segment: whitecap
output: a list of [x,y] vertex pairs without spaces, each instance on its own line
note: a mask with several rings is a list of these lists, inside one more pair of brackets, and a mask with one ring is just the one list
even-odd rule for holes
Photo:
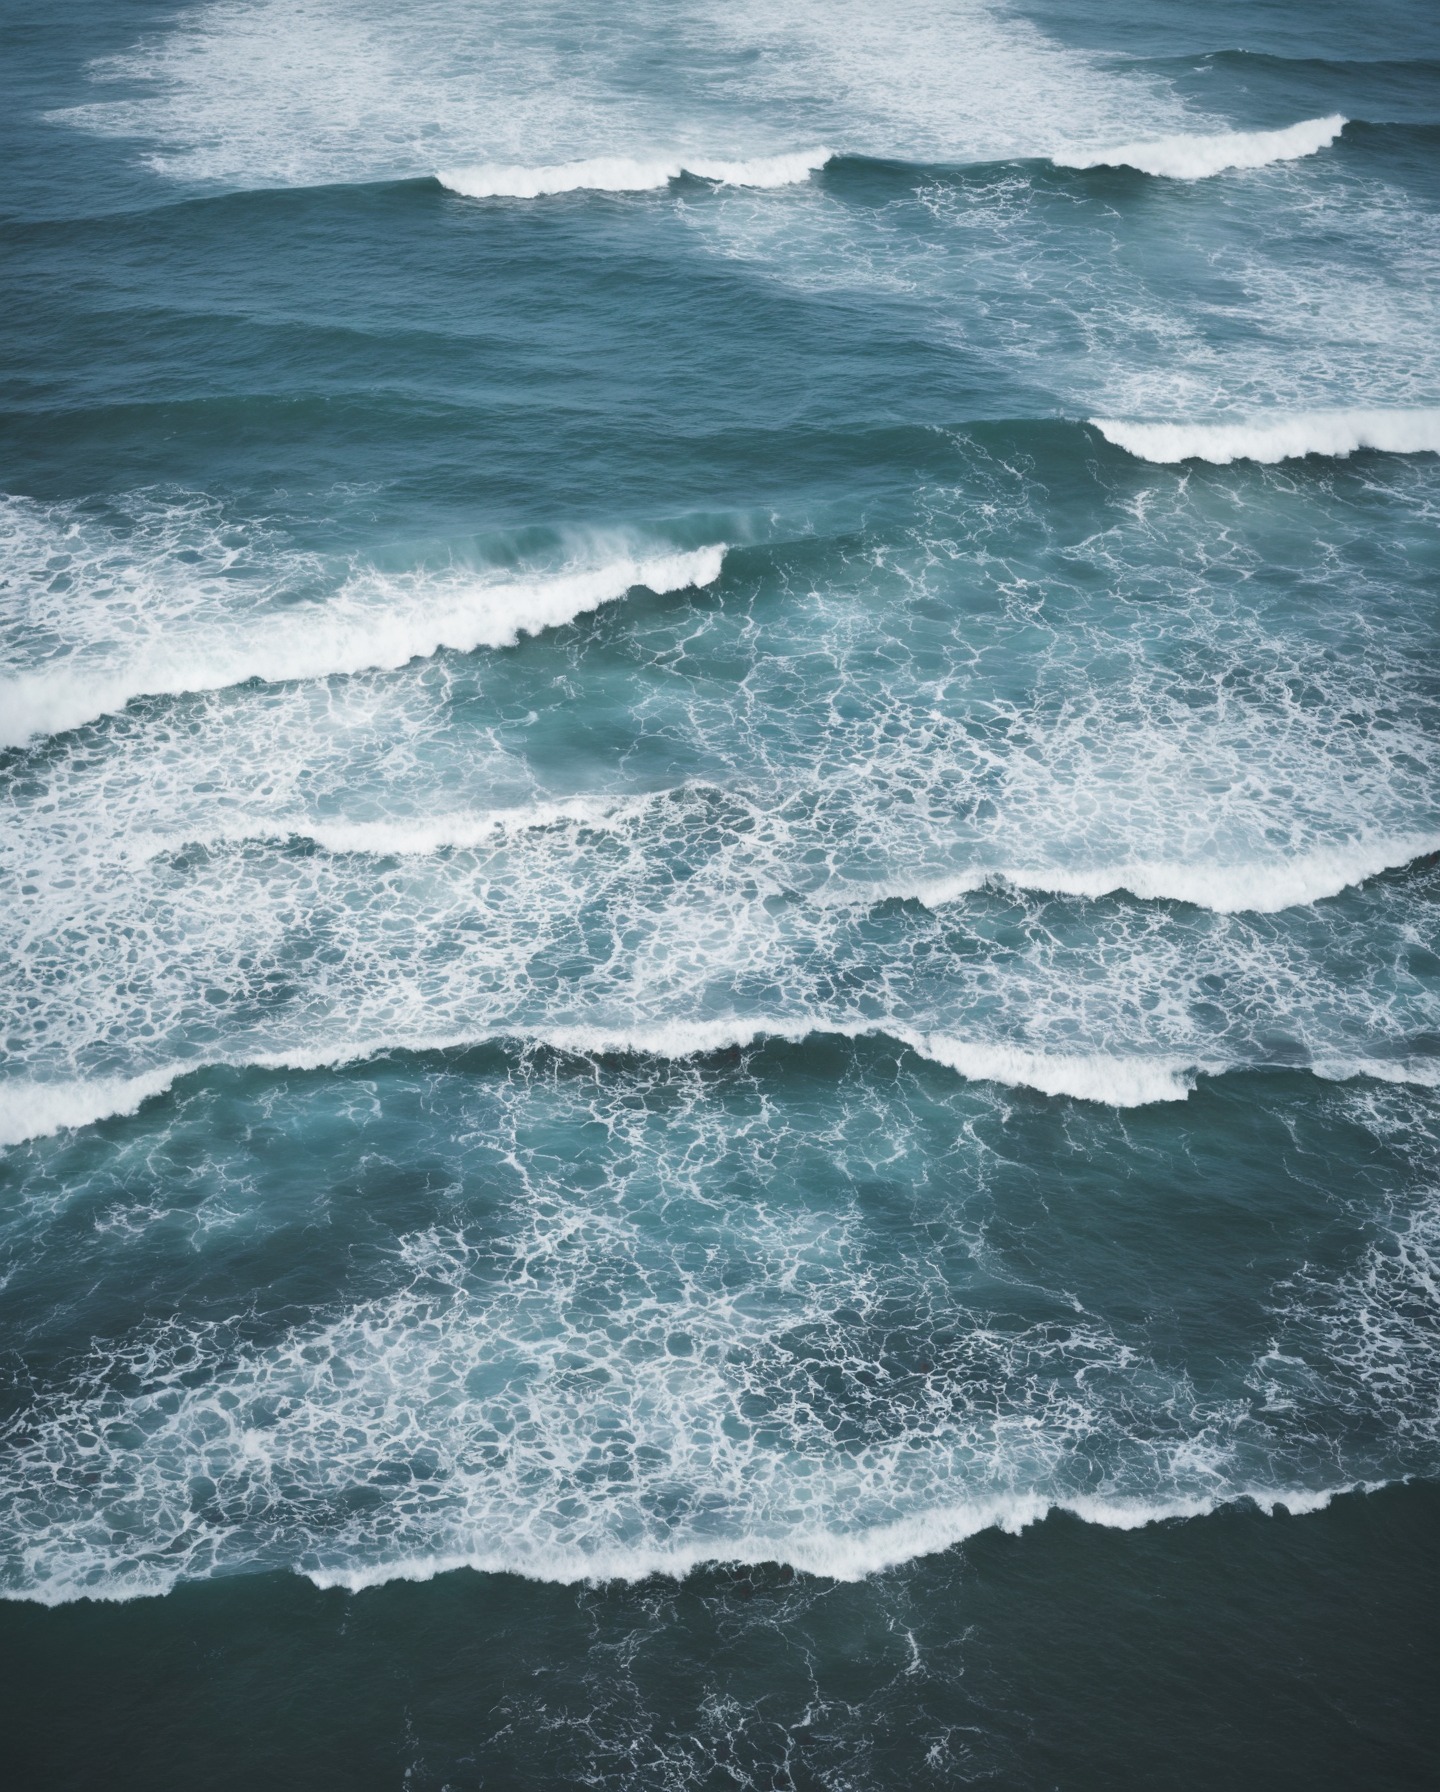
[[1090,419],[1106,440],[1141,459],[1162,464],[1198,459],[1222,465],[1245,459],[1268,464],[1309,455],[1343,458],[1363,448],[1398,454],[1440,453],[1440,407],[1415,409],[1307,411],[1244,422],[1184,423],[1147,423],[1099,418]]
[[1133,142],[1092,151],[1068,150],[1054,152],[1050,159],[1056,166],[1081,170],[1099,167],[1129,167],[1151,175],[1187,180],[1206,178],[1228,170],[1257,168],[1307,156],[1333,143],[1348,121],[1337,114],[1303,121],[1279,130],[1168,135],[1152,141]]
[[540,800],[501,808],[425,816],[323,821],[302,815],[286,816],[238,815],[217,826],[189,829],[174,835],[138,835],[129,842],[133,858],[148,858],[198,848],[210,849],[253,842],[309,841],[329,854],[406,858],[479,848],[503,838],[568,825],[594,831],[632,820],[672,793],[663,791],[629,796],[599,794]]
[[532,198],[584,190],[623,193],[661,189],[686,174],[721,185],[751,188],[775,188],[804,181],[831,161],[833,152],[824,146],[741,161],[682,155],[655,157],[604,156],[565,163],[533,166],[487,164],[438,172],[436,178],[449,190],[469,198],[513,197]]

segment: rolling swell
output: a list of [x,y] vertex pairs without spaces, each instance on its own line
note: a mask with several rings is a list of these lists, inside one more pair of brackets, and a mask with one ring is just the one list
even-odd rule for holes
[[[660,1575],[678,1581],[717,1567],[778,1567],[834,1583],[855,1582],[946,1551],[988,1530],[1017,1536],[1055,1514],[1065,1514],[1089,1525],[1121,1531],[1209,1516],[1229,1507],[1247,1507],[1269,1516],[1319,1513],[1344,1494],[1378,1492],[1390,1482],[1348,1482],[1331,1488],[1257,1486],[1206,1496],[1118,1499],[1066,1495],[1049,1502],[1038,1496],[1013,1496],[941,1506],[862,1531],[818,1528],[796,1534],[749,1530],[688,1543],[660,1542],[588,1547],[560,1544],[536,1549],[520,1539],[362,1565],[303,1567],[295,1571],[318,1588],[359,1592],[397,1582],[425,1582],[461,1569],[565,1586],[640,1583]],[[116,1602],[162,1596],[196,1575],[193,1567],[160,1562],[111,1564],[99,1551],[57,1564],[44,1562],[41,1574],[26,1585],[0,1585],[0,1599],[56,1606],[83,1599]],[[71,1555],[62,1542],[56,1554]]]
[[[1434,1342],[1411,1355],[1403,1381],[1377,1377],[1386,1330],[1406,1311],[1433,1260],[1434,1202],[1403,1218],[1354,1265],[1315,1265],[1239,1351],[1239,1384],[1194,1377],[1080,1301],[995,1281],[1004,1230],[937,1280],[922,1254],[903,1253],[881,1287],[863,1272],[875,1228],[849,1179],[877,1113],[865,1100],[816,1154],[806,1129],[825,1071],[796,1086],[734,1070],[706,1100],[695,1078],[633,1064],[610,1075],[403,1074],[383,1085],[393,1112],[455,1113],[465,1129],[433,1166],[495,1177],[487,1228],[461,1222],[438,1184],[396,1237],[364,1243],[323,1311],[297,1314],[282,1287],[242,1309],[103,1335],[6,1428],[13,1459],[26,1465],[26,1496],[6,1513],[21,1546],[5,1590],[20,1598],[126,1597],[245,1567],[281,1567],[350,1588],[470,1566],[560,1582],[686,1573],[708,1561],[783,1561],[812,1574],[853,1579],[996,1526],[1018,1530],[1056,1507],[1120,1528],[1212,1512],[1235,1499],[1313,1512],[1342,1487],[1377,1484],[1394,1471],[1373,1421],[1412,1411],[1421,1426]],[[769,1141],[742,1196],[721,1207],[665,1176],[665,1140],[684,1128],[693,1165],[709,1161],[742,1116]],[[560,1119],[605,1118],[614,1152],[536,1188]],[[1346,1403],[1353,1428],[1340,1464],[1312,1432],[1318,1410]],[[174,1141],[213,1129],[217,1111],[208,1102],[168,1121]],[[282,1091],[266,1111],[288,1140],[303,1106]],[[777,1167],[796,1179],[781,1199],[765,1190]],[[325,1105],[345,1112],[366,1089],[358,1082]],[[186,1273],[184,1243],[161,1275]],[[1331,1346],[1317,1361],[1316,1315]]]
[[[607,1077],[402,1069],[382,1085],[394,1114],[455,1112],[464,1129],[434,1166],[495,1176],[488,1228],[459,1221],[438,1183],[396,1237],[363,1243],[323,1311],[296,1313],[284,1287],[259,1290],[252,1305],[103,1335],[7,1424],[7,1446],[26,1470],[25,1497],[6,1511],[19,1548],[5,1590],[22,1598],[126,1597],[245,1567],[283,1567],[352,1588],[469,1565],[557,1581],[685,1573],[709,1560],[780,1561],[836,1579],[858,1577],[996,1525],[1017,1529],[1056,1507],[1120,1528],[1210,1512],[1236,1498],[1314,1511],[1341,1487],[1386,1479],[1383,1452],[1359,1425],[1340,1465],[1310,1435],[1316,1401],[1358,1400],[1351,1415],[1423,1408],[1425,1359],[1416,1355],[1406,1387],[1375,1381],[1365,1318],[1404,1311],[1425,1271],[1434,1215],[1425,1208],[1350,1272],[1316,1268],[1241,1358],[1253,1385],[1240,1399],[1195,1380],[1083,1303],[1006,1288],[972,1243],[945,1283],[911,1253],[876,1287],[862,1269],[874,1228],[848,1179],[876,1113],[864,1100],[817,1156],[805,1125],[830,1075],[756,1081],[743,1065],[710,1081],[632,1061]],[[728,1128],[746,1114],[769,1142],[742,1197],[717,1208],[701,1187],[666,1185],[665,1140],[684,1128],[693,1165],[725,1153]],[[561,1119],[604,1116],[614,1152],[536,1187]],[[365,1099],[364,1080],[333,1091],[271,1091],[268,1122],[296,1144],[296,1115]],[[1335,1336],[1322,1386],[1283,1381],[1307,1353],[1317,1307]],[[173,1145],[212,1130],[242,1089],[165,1119]],[[189,1246],[177,1239],[160,1281],[186,1272]],[[797,1179],[782,1199],[765,1192],[776,1167]],[[288,1176],[260,1205],[294,1199]],[[614,1473],[634,1443],[635,1471]],[[503,1508],[525,1520],[496,1528]]]

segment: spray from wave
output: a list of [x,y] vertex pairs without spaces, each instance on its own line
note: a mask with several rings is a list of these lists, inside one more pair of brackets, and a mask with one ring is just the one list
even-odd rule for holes
[[1440,453],[1440,407],[1410,410],[1347,410],[1302,412],[1265,421],[1201,424],[1143,423],[1097,418],[1091,420],[1107,441],[1142,459],[1163,464],[1198,458],[1221,466],[1244,459],[1268,464],[1311,455],[1342,458],[1363,449],[1399,454]]
[[1232,170],[1253,169],[1308,156],[1333,143],[1348,121],[1340,114],[1300,122],[1280,130],[1166,136],[1149,142],[1133,142],[1092,151],[1057,151],[1050,158],[1055,166],[1080,170],[1102,167],[1128,167],[1155,176],[1194,181]]
[[487,164],[439,172],[436,177],[445,188],[468,198],[533,198],[585,190],[619,193],[657,190],[686,175],[721,185],[751,188],[776,188],[801,182],[830,162],[833,152],[823,146],[795,152],[746,160],[726,160],[687,156],[644,158],[609,156],[558,164],[533,166]]

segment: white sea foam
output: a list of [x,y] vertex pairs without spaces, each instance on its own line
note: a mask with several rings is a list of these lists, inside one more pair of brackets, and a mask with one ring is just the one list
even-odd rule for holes
[[[46,1602],[136,1596],[246,1565],[298,1570],[320,1585],[357,1588],[466,1567],[560,1583],[684,1575],[710,1562],[786,1563],[803,1572],[852,1582],[998,1527],[1013,1534],[1057,1511],[1120,1530],[1203,1515],[1238,1501],[1306,1513],[1367,1482],[1356,1471],[1304,1469],[1305,1445],[1242,1400],[1202,1401],[1187,1380],[1077,1304],[1018,1325],[946,1297],[903,1259],[874,1274],[864,1216],[842,1182],[826,1202],[711,1201],[673,1168],[674,1113],[625,1098],[597,1112],[589,1078],[528,1086],[501,1078],[468,1114],[493,1156],[495,1211],[475,1238],[440,1224],[398,1238],[342,1297],[300,1323],[173,1319],[97,1345],[61,1387],[41,1392],[9,1432],[6,1595]],[[612,1178],[571,1182],[531,1134],[536,1092],[545,1117],[607,1118],[616,1150]],[[689,1170],[733,1158],[733,1115],[685,1107]],[[863,1098],[829,1148],[859,1148],[868,1117]],[[182,1495],[201,1481],[209,1495],[199,1509]],[[897,1297],[914,1312],[897,1337]]]
[[[1279,1329],[1270,1347],[1253,1369],[1251,1381],[1271,1409],[1314,1413],[1317,1405],[1354,1415],[1382,1410],[1389,1429],[1412,1442],[1440,1443],[1440,1330],[1434,1320],[1440,1305],[1440,1197],[1433,1185],[1417,1199],[1393,1196],[1374,1236],[1356,1263],[1337,1277],[1306,1261],[1279,1287],[1272,1312]],[[1392,1131],[1372,1100],[1361,1109],[1368,1127],[1382,1134]],[[1409,1126],[1402,1123],[1401,1134],[1414,1126],[1415,1105],[1405,1103]]]
[[909,884],[895,880],[866,893],[865,900],[910,899],[935,908],[958,900],[993,881],[1017,888],[1097,900],[1120,890],[1143,899],[1188,903],[1223,914],[1272,913],[1330,898],[1385,871],[1440,851],[1440,835],[1418,835],[1323,846],[1289,859],[1231,864],[1136,863],[1073,869],[1063,867],[978,869]]
[[659,189],[686,174],[722,185],[751,188],[775,188],[798,183],[825,166],[834,153],[826,147],[742,160],[726,160],[686,155],[647,158],[608,156],[546,166],[484,165],[438,172],[437,178],[445,188],[470,198],[512,197],[529,198],[586,190],[623,193]]
[[710,35],[727,49],[749,52],[752,61],[743,69],[743,98],[758,110],[811,119],[818,134],[860,153],[910,160],[973,161],[1031,155],[1071,134],[1099,142],[1135,126],[1157,131],[1180,128],[1188,113],[1167,85],[1060,44],[1007,9],[972,0],[937,8],[920,0],[895,0],[882,10],[864,0],[790,0],[782,7],[760,0],[733,0],[712,10]]
[[1124,166],[1152,175],[1187,180],[1206,178],[1228,170],[1252,169],[1308,156],[1331,144],[1340,134],[1348,120],[1337,114],[1304,121],[1279,130],[1168,135],[1153,141],[1132,142],[1091,151],[1067,149],[1053,153],[1051,159],[1057,166],[1076,169]]
[[1095,418],[1091,421],[1108,441],[1141,459],[1164,464],[1196,459],[1223,465],[1242,459],[1270,463],[1311,455],[1344,458],[1362,448],[1397,454],[1440,453],[1440,407],[1409,410],[1361,410],[1313,411],[1245,422],[1164,424]]
[[57,733],[122,708],[135,697],[219,689],[257,679],[275,683],[397,668],[445,649],[461,652],[514,645],[521,637],[559,626],[641,587],[662,593],[711,584],[720,576],[725,548],[716,546],[691,551],[622,556],[600,566],[526,577],[457,573],[401,579],[370,570],[356,575],[333,599],[254,615],[241,625],[218,619],[200,627],[167,629],[116,645],[99,664],[88,655],[70,656],[0,681],[0,744],[19,744],[38,735]]
[[[1274,1307],[1274,1331],[1242,1331],[1236,1374],[1200,1389],[1130,1315],[1119,1327],[1056,1286],[1026,1245],[1024,1308],[995,1305],[997,1242],[985,1234],[984,1141],[961,1134],[921,1249],[875,1255],[875,1153],[903,1188],[925,1172],[943,1133],[877,1078],[846,1079],[839,1103],[801,1078],[757,1085],[744,1073],[718,1101],[695,1068],[629,1063],[600,1076],[545,1065],[399,1078],[385,1120],[422,1120],[438,1198],[429,1211],[377,1205],[316,1310],[297,1316],[279,1293],[240,1288],[231,1313],[165,1308],[47,1375],[6,1430],[9,1499],[0,1514],[5,1593],[43,1602],[132,1596],[243,1568],[291,1569],[327,1586],[358,1587],[467,1567],[565,1582],[684,1574],[708,1562],[782,1562],[816,1575],[853,1581],[996,1527],[1015,1532],[1057,1510],[1118,1529],[1199,1516],[1240,1500],[1301,1513],[1415,1467],[1417,1441],[1434,1435],[1434,1329],[1423,1322],[1436,1264],[1433,1202],[1355,1259],[1309,1264]],[[264,1109],[271,1143],[323,1136],[336,1190],[370,1162],[381,1106],[364,1082],[349,1091],[274,1090]],[[236,1168],[257,1211],[293,1226],[296,1181]],[[172,1150],[215,1138],[214,1114],[203,1108],[166,1117]],[[157,1291],[194,1280],[184,1248],[156,1259]],[[1043,1164],[1032,1164],[1030,1194],[1052,1199]],[[452,1198],[466,1184],[485,1187],[483,1208]],[[677,1045],[716,1038],[709,1026],[681,1031]],[[583,1152],[555,1151],[580,1128],[589,1136]]]

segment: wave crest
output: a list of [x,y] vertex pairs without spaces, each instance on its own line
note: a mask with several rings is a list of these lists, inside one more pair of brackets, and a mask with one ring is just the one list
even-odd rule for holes
[[669,1022],[631,1027],[580,1024],[491,1028],[472,1034],[343,1041],[329,1047],[184,1060],[131,1076],[46,1082],[15,1078],[0,1083],[0,1147],[135,1113],[144,1102],[166,1092],[181,1078],[215,1068],[307,1072],[361,1063],[397,1052],[444,1052],[507,1043],[586,1056],[638,1056],[677,1060],[756,1046],[773,1040],[798,1046],[811,1038],[888,1039],[971,1081],[989,1081],[1121,1107],[1186,1098],[1194,1084],[1186,1065],[1107,1052],[1051,1053],[1000,1042],[970,1042],[899,1021],[851,1021],[804,1015]]
[[1339,136],[1348,120],[1340,114],[1303,121],[1278,130],[1166,136],[1149,142],[1133,142],[1090,152],[1068,151],[1054,153],[1050,159],[1055,166],[1080,170],[1102,167],[1129,167],[1154,176],[1188,180],[1206,178],[1228,170],[1258,168],[1277,162],[1302,158],[1330,145]]
[[1440,453],[1440,407],[1409,410],[1346,410],[1300,412],[1266,421],[1164,424],[1095,418],[1090,421],[1110,443],[1141,459],[1164,464],[1198,458],[1221,466],[1243,459],[1269,464],[1313,454],[1342,459],[1363,448],[1398,454]]
[[960,899],[988,883],[1002,883],[1014,888],[1094,900],[1123,890],[1140,899],[1189,903],[1221,914],[1272,913],[1330,898],[1385,871],[1399,868],[1440,851],[1440,835],[1429,835],[1356,842],[1318,848],[1292,859],[1224,865],[1136,862],[1076,870],[1062,868],[974,870],[909,884],[891,882],[865,894],[868,901],[891,899],[914,900],[932,909]]
[[686,175],[725,185],[754,188],[775,188],[802,182],[832,160],[832,150],[822,146],[744,161],[682,156],[642,158],[606,156],[567,163],[535,166],[490,164],[438,172],[436,177],[446,189],[468,198],[533,198],[584,190],[620,193],[657,190]]
[[[782,1537],[752,1534],[688,1545],[553,1551],[542,1558],[511,1547],[354,1567],[303,1570],[304,1576],[320,1589],[341,1588],[354,1592],[398,1580],[422,1582],[465,1567],[479,1573],[512,1573],[534,1581],[565,1584],[643,1581],[657,1574],[678,1580],[710,1566],[775,1564],[820,1578],[853,1583],[925,1556],[939,1554],[991,1528],[1015,1536],[1061,1512],[1101,1528],[1130,1531],[1161,1523],[1208,1517],[1223,1509],[1249,1504],[1269,1517],[1283,1511],[1297,1517],[1324,1510],[1340,1495],[1378,1490],[1382,1482],[1351,1482],[1327,1489],[1260,1488],[1188,1498],[1050,1497],[1037,1493],[960,1502],[852,1533],[824,1529]],[[47,1604],[82,1596],[67,1588],[56,1598],[43,1598]],[[107,1597],[86,1586],[84,1597]],[[111,1597],[136,1596],[127,1588]]]
[[720,545],[644,557],[624,555],[598,567],[525,578],[448,578],[424,589],[417,603],[413,590],[373,573],[354,580],[334,601],[259,615],[243,628],[217,630],[187,641],[183,634],[147,636],[109,671],[87,658],[65,660],[0,682],[0,745],[19,745],[37,736],[59,733],[120,709],[136,697],[221,689],[256,679],[277,683],[394,669],[444,650],[463,652],[512,646],[522,637],[566,624],[638,587],[661,594],[711,584],[719,577],[726,548]]
[[308,841],[330,854],[402,858],[425,857],[442,852],[475,850],[504,838],[567,825],[594,831],[618,825],[643,813],[670,792],[631,795],[579,795],[473,812],[349,821],[318,821],[302,815],[277,818],[243,814],[217,826],[188,829],[174,835],[140,835],[133,840],[133,856],[138,859],[180,852],[192,847],[212,849],[258,842]]

